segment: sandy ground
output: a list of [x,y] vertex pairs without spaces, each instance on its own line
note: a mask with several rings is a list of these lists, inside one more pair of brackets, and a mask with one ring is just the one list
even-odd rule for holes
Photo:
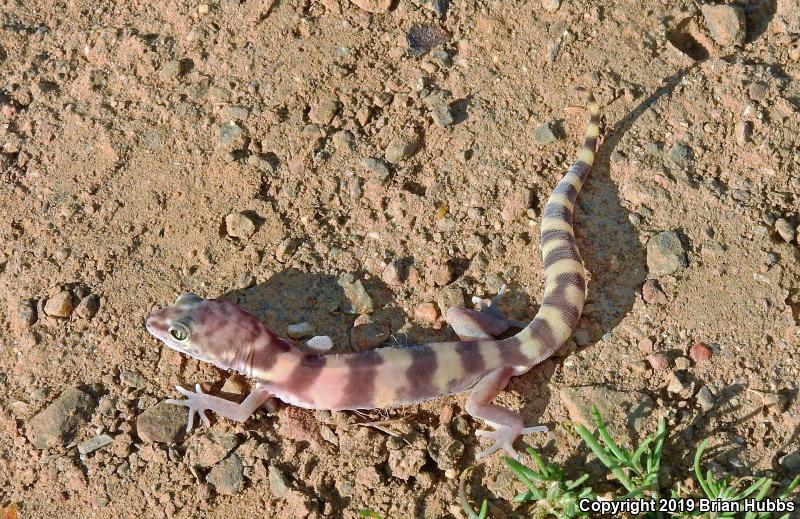
[[[242,393],[242,381],[164,348],[143,329],[144,315],[184,291],[236,300],[281,334],[300,321],[336,339],[335,351],[453,337],[437,310],[462,298],[491,297],[504,281],[512,288],[503,306],[512,318],[531,319],[543,292],[537,237],[541,211],[549,192],[575,156],[586,121],[577,85],[593,87],[603,107],[603,137],[595,169],[578,202],[577,236],[592,283],[580,327],[560,355],[513,382],[499,400],[552,431],[525,440],[570,468],[596,471],[580,441],[561,424],[581,417],[588,402],[600,401],[619,433],[635,440],[652,431],[659,415],[670,422],[664,485],[685,480],[696,442],[711,435],[715,465],[735,474],[763,474],[784,482],[800,470],[800,252],[797,239],[800,208],[800,11],[793,0],[736,1],[744,17],[732,24],[719,12],[706,17],[692,1],[423,2],[383,1],[224,0],[210,3],[0,0],[0,328],[0,505],[18,503],[21,517],[351,517],[365,505],[389,517],[461,517],[455,499],[458,472],[474,461],[476,424],[463,411],[464,396],[366,416],[350,413],[308,412],[277,405],[241,425],[212,417],[212,427],[181,433],[186,410],[158,402],[176,396],[175,384]],[[521,489],[495,455],[473,474],[471,493],[491,500],[496,518],[512,511],[506,500]],[[379,430],[362,424],[387,419]]]

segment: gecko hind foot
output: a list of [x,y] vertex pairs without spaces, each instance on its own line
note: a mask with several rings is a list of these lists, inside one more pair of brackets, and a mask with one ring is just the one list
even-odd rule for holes
[[490,455],[502,449],[511,457],[516,460],[520,460],[520,455],[513,447],[513,442],[520,436],[540,432],[548,432],[547,426],[540,426],[524,427],[520,428],[508,426],[498,426],[496,430],[479,430],[474,433],[478,437],[485,437],[494,440],[493,445],[486,449],[478,452],[476,455],[476,460]]
[[202,390],[200,384],[195,384],[195,393],[180,386],[176,386],[176,390],[188,398],[184,400],[172,399],[165,399],[167,403],[188,407],[188,418],[186,430],[188,434],[193,428],[195,413],[199,416],[204,424],[208,427],[210,426],[210,421],[205,412],[208,408],[203,400],[205,394]]

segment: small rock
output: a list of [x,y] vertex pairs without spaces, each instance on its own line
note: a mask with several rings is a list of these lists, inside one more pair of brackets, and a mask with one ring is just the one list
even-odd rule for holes
[[448,309],[451,307],[465,308],[465,300],[462,289],[456,286],[449,286],[442,289],[437,302],[442,315],[445,315]]
[[286,238],[276,249],[276,257],[278,260],[283,262],[288,260],[296,251],[299,246],[299,242],[292,238]]
[[794,452],[781,457],[779,460],[779,464],[786,469],[792,474],[800,474],[800,452]]
[[406,35],[410,53],[415,57],[419,58],[435,48],[447,42],[449,38],[449,34],[436,24],[428,23],[413,23],[409,29]]
[[254,234],[256,230],[255,222],[247,214],[236,212],[238,213],[231,213],[225,217],[226,233],[233,238],[244,239],[248,238]]
[[345,298],[341,305],[341,309],[345,312],[351,314],[368,314],[373,312],[374,308],[374,303],[360,280],[354,280],[353,275],[347,274],[338,279],[337,283],[343,290]]
[[253,167],[264,173],[269,173],[267,174],[275,173],[276,169],[276,164],[265,155],[257,154],[253,153],[248,156],[247,161],[248,165]]
[[560,6],[560,0],[542,0],[542,6],[545,11],[550,12],[554,12],[558,10]]
[[223,461],[239,444],[239,438],[234,434],[219,434],[212,431],[199,435],[195,435],[189,440],[186,452],[187,459],[194,465],[201,467],[211,467]]
[[531,190],[525,187],[516,187],[509,197],[506,200],[501,210],[501,217],[505,223],[511,222],[521,217],[526,214],[531,205],[533,197]]
[[775,228],[780,237],[787,243],[791,243],[795,239],[796,235],[796,231],[793,225],[787,220],[783,218],[779,218],[775,223]]
[[665,305],[668,301],[666,295],[661,288],[657,280],[649,279],[642,285],[642,296],[644,301],[648,304]]
[[362,165],[368,170],[374,174],[376,178],[380,183],[384,183],[389,177],[391,173],[386,163],[381,159],[369,157],[362,160]]
[[90,319],[96,315],[99,310],[101,302],[100,297],[96,294],[89,294],[81,300],[75,310],[77,317],[84,319]]
[[14,315],[14,322],[17,328],[26,328],[32,326],[37,321],[36,302],[32,299],[22,299],[17,305]]
[[535,143],[543,145],[553,143],[558,139],[554,132],[552,122],[546,122],[533,130],[533,136]]
[[663,370],[668,368],[670,364],[669,357],[662,353],[654,353],[647,356],[647,359],[651,366],[655,370]]
[[392,4],[392,0],[350,0],[352,3],[361,9],[373,13],[384,13],[388,12]]
[[452,125],[455,121],[451,107],[446,103],[442,103],[434,106],[431,110],[431,116],[436,124],[441,127],[447,127]]
[[235,120],[242,120],[246,118],[249,114],[249,109],[245,107],[239,106],[228,106],[225,110],[226,115]]
[[685,370],[689,368],[690,366],[690,362],[688,358],[681,356],[679,356],[674,359],[674,364],[676,369],[679,370]]
[[354,151],[356,143],[354,135],[350,131],[346,130],[342,130],[333,134],[332,141],[334,145],[338,151]]
[[649,354],[653,353],[654,349],[654,345],[652,340],[648,338],[642,338],[638,343],[638,348],[644,353],[649,355]]
[[671,231],[665,231],[655,235],[649,241],[647,247],[647,263],[650,274],[655,276],[670,275],[688,266],[688,262],[684,248],[677,232],[673,230]]
[[464,443],[452,437],[448,425],[443,425],[433,432],[428,444],[428,452],[433,460],[436,462],[439,469],[444,470],[457,466],[464,451]]
[[738,121],[735,126],[735,137],[738,145],[742,145],[746,144],[750,141],[752,134],[753,126],[750,121]]
[[340,105],[338,101],[334,99],[323,99],[314,106],[313,106],[309,112],[309,119],[314,123],[324,125],[330,124],[337,113],[339,111]]
[[389,326],[385,322],[369,320],[366,316],[362,316],[356,320],[351,331],[351,344],[356,350],[361,351],[367,350],[379,345],[388,339],[390,335],[390,331]]
[[419,136],[416,132],[407,132],[393,138],[384,150],[384,157],[386,161],[392,164],[397,164],[411,157],[419,150],[421,143]]
[[453,278],[454,270],[451,264],[447,261],[440,258],[430,258],[428,262],[426,262],[427,274],[426,278],[437,286],[444,286],[451,282]]
[[218,143],[220,148],[225,151],[231,152],[245,149],[249,141],[246,131],[234,122],[230,122],[217,125],[218,139]]
[[437,308],[435,304],[430,302],[422,303],[416,307],[415,312],[415,317],[420,320],[428,322],[435,322],[438,318],[439,314]]
[[736,45],[744,44],[747,32],[746,23],[746,19],[743,10],[737,6],[729,5],[716,5],[706,4],[701,7],[705,22],[713,39],[721,46]]
[[114,441],[112,437],[106,434],[100,434],[89,439],[79,444],[78,449],[79,453],[84,455],[89,454],[110,444]]
[[159,76],[162,81],[167,82],[178,78],[182,71],[182,66],[180,61],[176,60],[172,60],[165,63],[161,68],[159,72]]
[[120,382],[129,387],[138,388],[142,388],[146,386],[146,381],[144,377],[137,372],[129,370],[122,370],[120,373]]
[[768,91],[767,85],[761,82],[753,82],[748,88],[748,94],[751,100],[755,101],[759,101],[763,100],[766,96]]
[[290,486],[288,480],[283,472],[273,465],[270,465],[268,469],[268,476],[270,487],[270,492],[274,497],[281,498],[285,496],[286,492]]
[[186,434],[187,411],[185,407],[164,402],[160,402],[141,413],[136,420],[136,428],[138,437],[146,443],[156,442],[165,443],[176,443],[182,440]]
[[381,278],[385,283],[391,287],[398,287],[402,285],[404,280],[407,278],[407,270],[402,261],[395,259],[390,262],[384,269],[381,274]]
[[605,386],[596,385],[571,388],[563,388],[559,393],[568,411],[570,419],[575,422],[582,424],[593,431],[596,427],[590,409],[595,405],[603,418],[612,436],[617,437],[639,430],[644,424],[644,420],[654,407],[653,401],[646,393],[634,391],[630,392],[617,391]]
[[668,377],[667,391],[677,395],[683,399],[689,399],[694,393],[695,383],[689,379],[688,373],[683,370],[671,372]]
[[714,395],[711,391],[707,386],[703,386],[698,392],[696,396],[697,401],[703,411],[707,411],[713,409],[716,405],[716,400]]
[[234,453],[219,463],[214,466],[208,474],[207,481],[213,485],[217,493],[225,495],[234,495],[240,492],[244,486],[244,468],[241,459]]
[[44,306],[44,310],[47,315],[54,317],[68,318],[72,313],[74,309],[73,295],[64,289],[48,299]]
[[66,445],[71,441],[79,429],[88,421],[97,405],[96,398],[76,388],[70,388],[65,391],[47,407],[35,415],[29,422],[27,428],[27,437],[36,448],[43,449]]
[[573,336],[574,340],[577,346],[582,347],[590,345],[592,342],[592,337],[588,330],[584,328],[579,328],[575,330]]
[[680,142],[676,142],[670,149],[667,155],[668,160],[681,167],[686,167],[689,163],[693,155],[692,149],[684,143]]
[[313,330],[310,324],[306,322],[303,322],[295,324],[291,324],[287,326],[287,333],[290,338],[296,339],[311,336]]
[[710,360],[713,354],[712,350],[705,344],[701,342],[694,342],[691,346],[689,350],[689,356],[695,363],[700,364],[706,361]]
[[425,463],[427,458],[425,451],[420,449],[398,449],[389,451],[388,464],[390,474],[394,477],[406,481],[412,477],[418,476],[420,470]]

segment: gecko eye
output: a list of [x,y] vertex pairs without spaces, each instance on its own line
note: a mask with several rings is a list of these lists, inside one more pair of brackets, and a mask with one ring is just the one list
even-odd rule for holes
[[182,342],[189,338],[189,332],[188,328],[183,325],[179,323],[174,323],[170,326],[169,331],[170,335],[176,340]]

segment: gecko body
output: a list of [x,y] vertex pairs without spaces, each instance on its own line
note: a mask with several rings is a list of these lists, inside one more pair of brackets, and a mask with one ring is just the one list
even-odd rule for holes
[[[583,307],[586,288],[585,272],[574,236],[572,218],[575,201],[593,162],[599,130],[599,106],[591,93],[587,94],[590,121],[578,159],[556,186],[545,207],[540,228],[545,282],[543,301],[535,317],[528,325],[505,319],[496,304],[505,287],[491,303],[478,311],[456,308],[449,309],[446,318],[462,340],[380,348],[362,352],[339,354],[311,354],[275,334],[251,315],[230,301],[204,299],[193,294],[181,294],[173,305],[153,312],[146,318],[146,330],[171,348],[224,369],[234,370],[257,381],[256,388],[239,404],[202,392],[197,384],[195,392],[177,388],[188,399],[167,401],[190,408],[187,429],[191,429],[195,413],[208,425],[207,409],[233,420],[245,421],[271,396],[293,405],[313,409],[344,410],[385,408],[413,404],[470,390],[464,410],[495,429],[475,433],[495,442],[477,457],[503,449],[516,458],[513,442],[520,435],[547,430],[543,427],[525,427],[520,414],[491,402],[506,386],[511,377],[522,375],[554,353],[569,337],[577,324]],[[517,334],[503,340],[494,338],[513,326],[522,328]]]

